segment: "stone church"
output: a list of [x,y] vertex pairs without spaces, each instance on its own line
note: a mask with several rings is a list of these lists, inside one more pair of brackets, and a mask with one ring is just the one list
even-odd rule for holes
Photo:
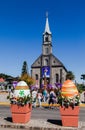
[[44,83],[44,78],[46,78],[47,84],[51,84],[54,85],[54,83],[62,83],[64,82],[66,78],[67,70],[63,64],[57,57],[53,55],[52,50],[52,34],[50,30],[48,18],[48,16],[46,16],[46,21],[45,30],[43,34],[42,48],[42,52],[40,56],[37,58],[31,66],[31,75],[35,80],[36,78],[36,82],[40,87],[42,83],[43,85]]

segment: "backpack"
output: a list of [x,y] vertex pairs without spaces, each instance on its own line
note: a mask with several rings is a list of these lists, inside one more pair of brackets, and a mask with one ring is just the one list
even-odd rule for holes
[[50,98],[53,98],[54,96],[52,92],[50,95]]

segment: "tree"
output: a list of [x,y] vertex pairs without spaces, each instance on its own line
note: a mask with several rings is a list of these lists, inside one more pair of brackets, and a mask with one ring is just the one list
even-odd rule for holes
[[66,77],[66,79],[74,80],[75,78],[75,77],[72,71],[68,71]]
[[82,84],[78,84],[77,82],[77,85],[76,85],[78,89],[78,90],[81,94],[84,90],[85,92],[85,86]]
[[81,79],[85,80],[85,74],[82,74],[81,77]]
[[5,80],[9,78],[13,78],[11,79],[15,78],[13,76],[2,73],[0,73],[0,78],[4,78]]
[[28,74],[28,66],[26,61],[24,61],[23,64],[22,68],[22,72],[21,75],[26,74]]
[[32,78],[31,77],[29,74],[25,73],[22,75],[21,76],[19,79],[21,81],[25,81],[28,85],[29,86],[30,86],[35,83],[35,80]]
[[35,83],[35,80],[32,78],[31,77],[28,72],[28,66],[26,61],[23,62],[21,77],[19,78],[20,82],[21,80],[25,81],[28,85],[29,86]]

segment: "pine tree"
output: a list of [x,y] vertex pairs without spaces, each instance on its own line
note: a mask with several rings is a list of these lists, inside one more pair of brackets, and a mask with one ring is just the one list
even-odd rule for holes
[[28,74],[28,66],[26,61],[24,61],[23,64],[22,68],[22,72],[21,75],[26,74]]
[[26,82],[28,85],[29,86],[35,83],[35,80],[32,78],[31,77],[28,72],[28,66],[26,61],[23,62],[23,63],[21,76],[19,77],[19,81],[23,81],[22,80]]

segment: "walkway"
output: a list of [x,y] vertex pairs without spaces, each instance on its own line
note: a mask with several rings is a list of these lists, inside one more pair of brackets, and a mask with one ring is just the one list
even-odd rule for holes
[[[72,127],[63,127],[61,121],[60,117],[58,113],[59,113],[59,109],[57,107],[54,111],[54,113],[52,109],[51,110],[49,109],[39,108],[35,108],[31,111],[33,111],[31,119],[28,123],[24,124],[12,123],[12,120],[10,111],[9,106],[6,106],[5,108],[4,106],[4,109],[2,106],[0,109],[2,108],[3,110],[2,109],[2,113],[0,110],[0,114],[1,115],[3,116],[0,116],[0,127],[1,127],[0,130],[2,130],[2,128],[9,128],[9,130],[12,130],[12,128],[16,129],[20,129],[23,130],[21,129],[32,130],[85,130],[85,122],[82,120],[83,121],[79,120],[79,123],[78,128]],[[50,114],[48,113],[51,112],[51,115],[47,115],[49,116],[47,118],[46,114]],[[5,115],[5,112],[6,108],[7,107],[7,111]],[[83,111],[82,112],[84,112],[84,107],[83,109],[82,107]],[[37,113],[36,117],[35,114],[35,113]],[[82,116],[83,113],[81,113]],[[46,115],[46,119],[45,117]]]

